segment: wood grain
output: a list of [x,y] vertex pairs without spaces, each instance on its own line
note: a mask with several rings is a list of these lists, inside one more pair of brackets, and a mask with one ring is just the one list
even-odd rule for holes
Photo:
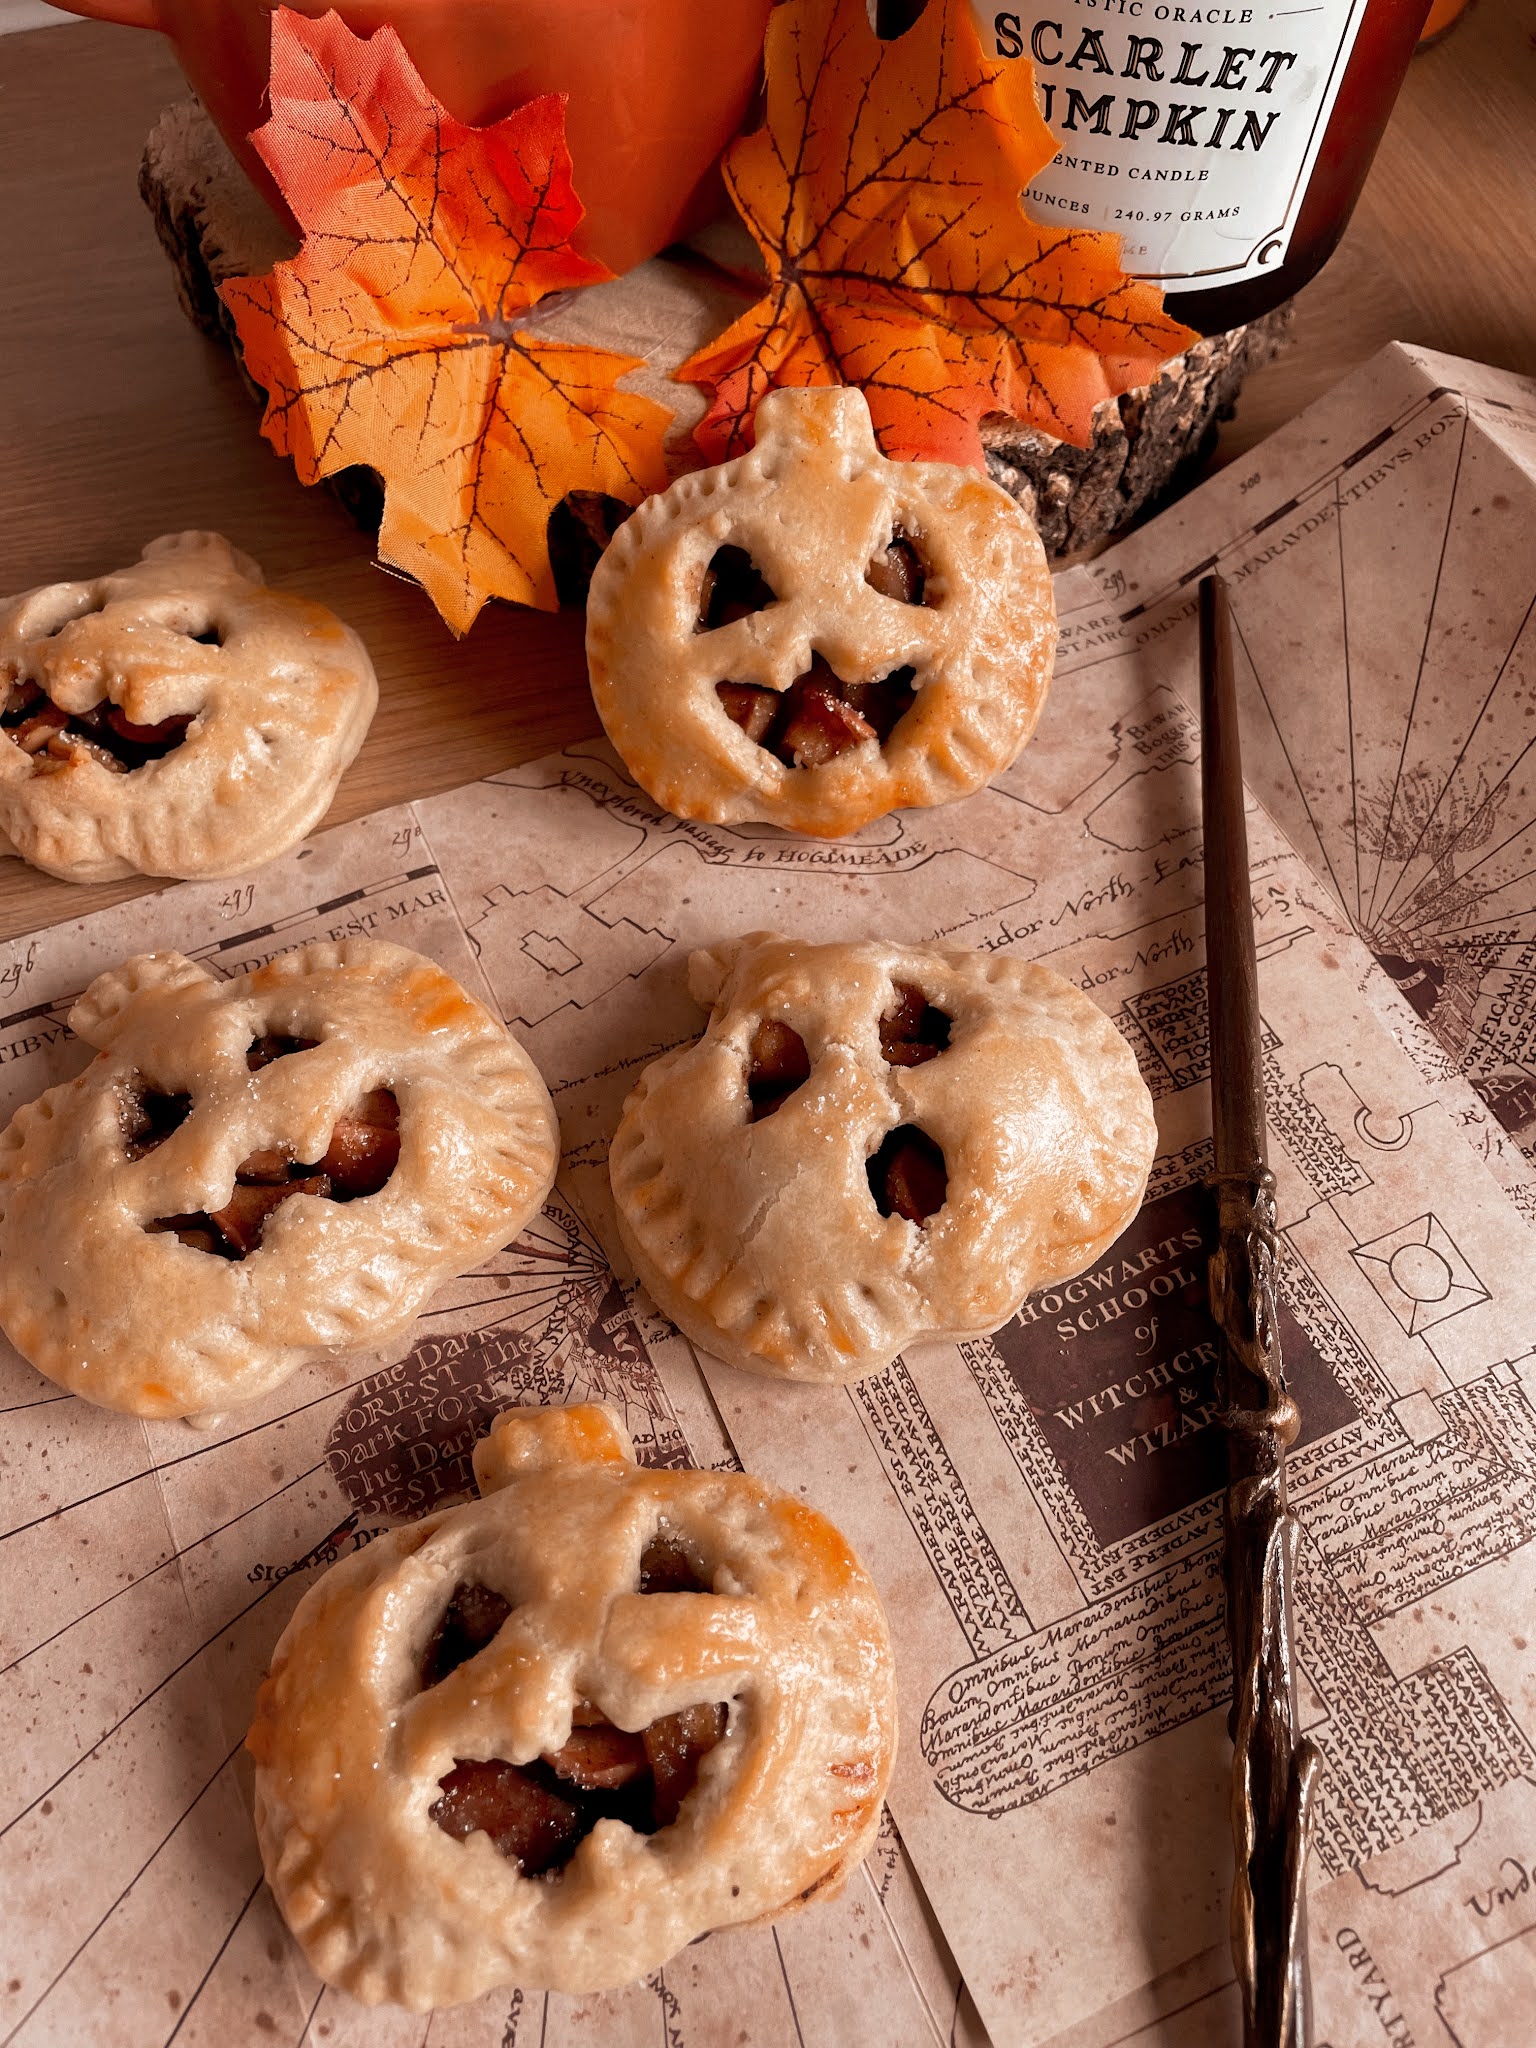
[[[381,707],[364,750],[343,783],[331,822],[464,782],[598,730],[585,679],[581,618],[491,606],[465,641],[456,642],[418,591],[374,567],[368,542],[327,491],[303,489],[257,433],[259,415],[227,351],[195,334],[177,306],[170,272],[136,188],[142,143],[160,108],[187,90],[165,44],[156,35],[89,24],[63,35],[37,30],[0,41],[0,206],[9,244],[6,332],[0,371],[0,592],[101,570],[136,558],[145,539],[184,527],[215,527],[255,557],[273,582],[329,604],[366,638],[381,676]],[[143,883],[78,887],[40,876],[13,859],[0,861],[0,937],[143,893]]]
[[[473,779],[597,730],[585,682],[580,619],[490,607],[465,642],[455,642],[421,596],[373,566],[367,542],[325,492],[303,490],[257,434],[255,411],[227,354],[187,326],[135,185],[142,142],[161,108],[186,91],[167,46],[153,35],[92,24],[0,38],[0,210],[7,242],[5,340],[0,352],[0,591],[93,572],[133,559],[146,538],[185,526],[216,527],[262,562],[271,580],[327,602],[366,635],[382,676],[381,712],[332,812],[332,822]],[[1481,0],[1443,44],[1417,59],[1354,225],[1329,270],[1299,298],[1296,347],[1252,380],[1221,452],[1234,457],[1395,335],[1522,369],[1536,364],[1536,279],[1528,248],[1536,204],[1535,0]],[[141,893],[143,884],[72,888],[0,859],[0,938]]]

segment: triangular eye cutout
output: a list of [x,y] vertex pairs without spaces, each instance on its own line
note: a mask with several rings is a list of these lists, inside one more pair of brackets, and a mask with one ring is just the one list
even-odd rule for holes
[[695,627],[696,632],[712,631],[762,610],[778,601],[777,595],[760,572],[747,551],[734,545],[726,545],[716,550],[704,572]]
[[925,605],[928,570],[926,559],[917,541],[898,526],[886,548],[872,559],[865,572],[865,582],[880,594],[897,602],[914,606]]
[[484,1648],[494,1637],[512,1611],[512,1604],[504,1596],[472,1580],[457,1583],[424,1655],[421,1674],[422,1690],[430,1690]]
[[184,1122],[193,1107],[190,1093],[167,1093],[141,1085],[125,1099],[121,1119],[126,1151],[130,1159],[141,1159],[161,1144]]

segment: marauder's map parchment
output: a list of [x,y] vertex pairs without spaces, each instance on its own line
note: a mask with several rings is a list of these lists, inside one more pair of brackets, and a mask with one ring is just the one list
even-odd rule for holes
[[[0,1771],[0,2038],[23,2045],[302,2043],[315,2048],[422,2048],[427,2021],[323,1991],[288,1938],[261,1880],[242,1745],[256,1686],[296,1599],[326,1565],[388,1525],[471,1490],[470,1448],[504,1405],[602,1398],[622,1410],[643,1461],[667,1465],[735,1462],[693,1364],[624,1296],[584,1221],[559,1196],[513,1245],[445,1290],[394,1351],[308,1371],[204,1433],[110,1414],[60,1394],[0,1342],[5,1485],[0,1523],[0,1691],[7,1734]],[[779,1928],[706,1940],[628,1992],[581,2000],[513,1992],[432,2019],[435,2048],[623,2048],[644,2042],[707,2048],[750,2020],[750,2040],[779,2048],[853,2040],[867,2021],[890,2041],[985,2043],[893,1825],[874,1854],[840,1901]],[[370,935],[416,946],[485,993],[420,821],[403,808],[326,835],[247,883],[186,886],[0,950],[0,1105],[5,1112],[86,1063],[63,1018],[91,976],[131,951],[175,947],[232,974],[305,940]]]
[[1251,465],[1237,464],[1093,566],[1104,605],[1089,628],[1140,648],[1152,673],[1189,683],[1182,626],[1199,575],[1214,566],[1227,578],[1235,623],[1247,781],[1374,955],[1415,1059],[1434,1078],[1465,1076],[1481,1110],[1479,1144],[1526,1213],[1536,1220],[1536,384],[1426,351],[1394,347],[1270,440]]
[[[567,1165],[557,1196],[519,1241],[444,1292],[392,1352],[314,1368],[203,1434],[94,1411],[0,1355],[5,1491],[0,1527],[0,2037],[23,2044],[276,2042],[414,2048],[922,2043],[1198,2048],[1231,2038],[1223,1639],[1202,1178],[1208,1159],[1191,583],[1218,551],[1275,735],[1249,741],[1267,816],[1251,818],[1272,1141],[1284,1248],[1284,1348],[1306,1420],[1291,1474],[1304,1529],[1296,1601],[1305,1721],[1326,1763],[1310,1912],[1320,2043],[1524,2048],[1536,1979],[1536,1233],[1516,1205],[1531,1183],[1504,1069],[1532,1073],[1532,916],[1518,913],[1519,750],[1532,731],[1523,641],[1481,685],[1482,724],[1452,733],[1498,829],[1419,776],[1450,689],[1380,663],[1365,696],[1359,638],[1417,601],[1419,645],[1439,658],[1441,609],[1474,651],[1480,601],[1454,589],[1533,576],[1531,462],[1483,454],[1536,427],[1530,387],[1393,350],[1241,472],[1218,480],[1093,569],[1058,578],[1064,655],[1039,737],[999,787],[946,811],[905,814],[836,847],[661,818],[598,744],[330,833],[244,884],[186,887],[0,948],[0,1111],[84,1064],[62,1020],[90,976],[131,951],[174,945],[229,973],[310,937],[367,933],[420,946],[485,994],[534,1053],[560,1110]],[[842,1899],[766,1930],[712,1935],[628,1993],[576,2000],[512,1991],[430,2019],[363,2009],[310,1976],[261,1886],[240,1744],[258,1678],[295,1599],[332,1557],[467,1487],[469,1448],[499,1405],[600,1396],[622,1407],[645,1461],[747,1464],[827,1508],[857,1543],[884,1593],[897,1644],[904,1743],[879,1851]],[[1157,1101],[1162,1144],[1146,1208],[1112,1253],[984,1341],[924,1347],[849,1389],[775,1385],[698,1357],[617,1271],[604,1153],[623,1096],[647,1060],[701,1028],[683,979],[691,947],[768,925],[825,938],[872,931],[1016,950],[1076,979],[1126,1030]],[[1328,586],[1300,524],[1457,406],[1462,458],[1489,488],[1452,488],[1439,586],[1426,615],[1411,491],[1362,583]],[[1275,759],[1323,816],[1306,749],[1335,731],[1342,643],[1359,706],[1424,705],[1394,727],[1400,793],[1336,805],[1308,841]],[[1383,852],[1379,900],[1420,911],[1441,884],[1489,952],[1428,954],[1338,886],[1339,862]],[[1348,634],[1331,644],[1322,627],[1331,588],[1346,590]],[[1386,743],[1361,709],[1356,758]]]

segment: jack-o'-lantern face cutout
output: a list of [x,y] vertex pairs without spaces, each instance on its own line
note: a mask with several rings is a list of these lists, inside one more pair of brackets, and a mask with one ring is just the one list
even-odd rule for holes
[[147,955],[97,979],[70,1015],[72,1028],[102,1053],[80,1076],[19,1110],[0,1140],[0,1328],[40,1371],[90,1400],[150,1417],[206,1413],[266,1391],[312,1356],[384,1342],[410,1322],[436,1285],[512,1239],[549,1191],[559,1144],[549,1097],[530,1061],[500,1025],[435,964],[403,948],[362,940],[306,946],[223,983],[178,954]]
[[331,613],[312,601],[262,585],[259,567],[218,534],[193,531],[153,540],[136,564],[93,579],[46,585],[0,601],[0,833],[25,860],[67,880],[98,881],[136,873],[204,878],[248,872],[298,843],[325,813],[344,769],[362,744],[378,700],[374,669],[360,638]]
[[775,391],[761,401],[755,449],[724,466],[683,477],[622,524],[592,576],[587,647],[594,698],[610,739],[643,788],[675,815],[721,823],[765,821],[817,836],[839,837],[901,806],[940,804],[971,793],[1012,762],[1034,729],[1048,688],[1056,640],[1054,604],[1042,549],[1030,520],[1001,489],[964,467],[887,461],[876,447],[863,394],[843,388]]
[[760,933],[693,956],[689,986],[713,1014],[700,1041],[651,1063],[627,1101],[609,1153],[622,1239],[656,1305],[705,1350],[748,1370],[806,1379],[847,1380],[884,1367],[910,1341],[993,1331],[1015,1313],[1028,1293],[1081,1271],[1126,1227],[1138,1208],[1157,1142],[1150,1097],[1127,1043],[1087,997],[1044,967],[960,948],[872,943],[816,946]]
[[318,1974],[362,1999],[425,2008],[468,1999],[501,1984],[591,1992],[654,1970],[703,1931],[769,1916],[839,1887],[872,1842],[895,1748],[895,1703],[888,1637],[878,1596],[845,1542],[818,1513],[738,1473],[640,1470],[613,1412],[591,1406],[506,1413],[475,1452],[482,1499],[385,1534],[332,1569],[301,1602],[277,1649],[247,1744],[257,1761],[256,1817],[269,1883]]

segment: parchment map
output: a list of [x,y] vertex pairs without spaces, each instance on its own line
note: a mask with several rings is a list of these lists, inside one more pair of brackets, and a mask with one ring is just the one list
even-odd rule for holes
[[[1304,1717],[1326,1760],[1310,1916],[1320,2044],[1527,2048],[1536,1961],[1536,1235],[1515,1204],[1533,1184],[1492,1060],[1531,1068],[1531,921],[1518,918],[1518,723],[1529,716],[1522,641],[1454,733],[1500,826],[1483,837],[1457,788],[1414,779],[1463,698],[1426,665],[1418,709],[1390,729],[1361,706],[1405,702],[1397,667],[1366,689],[1356,646],[1371,607],[1426,647],[1481,631],[1453,537],[1480,583],[1519,579],[1536,479],[1465,493],[1508,380],[1393,350],[1240,475],[1220,478],[1096,566],[1058,578],[1064,658],[1039,736],[1000,786],[946,811],[904,814],[836,847],[662,818],[596,744],[328,834],[239,888],[185,887],[0,949],[0,1111],[81,1064],[62,1019],[90,975],[132,950],[176,945],[232,972],[308,937],[362,931],[420,946],[485,994],[538,1060],[560,1111],[566,1166],[556,1197],[517,1242],[442,1293],[393,1351],[310,1370],[205,1435],[93,1411],[1,1356],[0,1689],[9,1736],[0,1770],[0,2041],[530,2048],[959,2042],[966,2048],[1201,2048],[1231,2038],[1223,1643],[1211,1328],[1202,1297],[1209,1152],[1190,585],[1223,548],[1247,652],[1254,779],[1274,817],[1251,816],[1272,1151],[1279,1183],[1285,1352],[1306,1420],[1292,1475],[1304,1528],[1296,1599]],[[710,1936],[644,1984],[599,2000],[507,1993],[427,2021],[320,1991],[260,1884],[240,1743],[260,1673],[301,1589],[340,1551],[467,1488],[469,1448],[501,1404],[597,1397],[619,1404],[648,1463],[743,1463],[831,1511],[875,1572],[896,1632],[903,1740],[881,1848],[842,1900],[766,1930]],[[1036,1297],[991,1339],[922,1347],[849,1389],[775,1385],[698,1357],[617,1269],[604,1158],[620,1102],[645,1063],[702,1026],[683,979],[692,947],[764,926],[829,936],[943,937],[1044,960],[1093,994],[1130,1038],[1158,1104],[1160,1157],[1138,1221],[1087,1275]],[[1406,466],[1463,437],[1430,610],[1408,493],[1385,528],[1402,543],[1341,583],[1353,627],[1329,642],[1313,533],[1367,552],[1385,537],[1356,518],[1349,491],[1436,419],[1453,417]],[[1358,758],[1390,767],[1375,810],[1306,765],[1287,784],[1273,763],[1340,734],[1340,645],[1349,653]],[[1464,925],[1410,955],[1408,923],[1443,885]],[[1498,959],[1463,945],[1496,876]],[[1325,485],[1335,512],[1283,546]]]
[[[61,1396],[5,1347],[0,1362],[5,1488],[0,1534],[0,1698],[9,1735],[0,1769],[0,2029],[16,2044],[280,2042],[380,2048],[466,2043],[551,2048],[637,2043],[713,2048],[749,2009],[753,2040],[784,2048],[851,2040],[868,2018],[891,2040],[985,2048],[983,2036],[893,1825],[842,1900],[778,1929],[708,1937],[640,1986],[585,2000],[512,1992],[427,2020],[323,1991],[289,1941],[261,1880],[241,1744],[258,1681],[289,1613],[317,1572],[388,1525],[471,1490],[470,1449],[503,1405],[603,1398],[622,1410],[645,1463],[736,1462],[691,1360],[619,1286],[587,1225],[559,1194],[512,1246],[442,1291],[394,1352],[309,1370],[201,1436],[182,1424],[140,1424]],[[230,973],[307,939],[367,934],[415,945],[477,987],[478,972],[415,816],[401,809],[330,834],[239,888],[185,888],[25,940],[0,953],[0,1106],[4,1112],[85,1063],[62,1019],[93,973],[130,951],[175,945]]]
[[1094,579],[1116,610],[1097,629],[1147,645],[1154,672],[1190,674],[1183,621],[1195,576],[1216,565],[1230,581],[1249,782],[1426,1028],[1427,1052],[1469,1079],[1497,1128],[1516,1197],[1536,1219],[1536,385],[1422,350],[1392,349],[1267,443],[1253,468],[1229,471],[1094,566]]
[[[1077,728],[1102,736],[1093,751],[1044,735],[1039,757],[962,812],[903,819],[851,848],[814,848],[656,818],[597,746],[419,807],[501,1008],[526,1038],[557,1094],[576,1199],[605,1218],[605,1139],[638,1066],[699,1028],[680,981],[688,949],[720,931],[783,924],[817,935],[841,928],[850,885],[866,927],[1019,947],[1091,987],[1135,1043],[1160,1105],[1164,1160],[1143,1216],[1094,1273],[1034,1302],[993,1341],[925,1349],[849,1391],[772,1386],[702,1361],[742,1459],[838,1506],[901,1614],[906,1748],[892,1804],[982,2013],[999,2039],[1048,2040],[1112,1989],[1125,1995],[1210,1947],[1219,1988],[1224,1899],[1220,1702],[1227,1681],[1212,1496],[1222,1477],[1203,1292],[1205,1059],[1193,730],[1177,695],[1120,663],[1064,674]],[[1358,1888],[1354,1867],[1467,1823],[1481,1801],[1524,1790],[1532,1749],[1478,1645],[1415,1630],[1394,1666],[1371,1632],[1536,1534],[1536,1341],[1505,1259],[1536,1278],[1533,1243],[1446,1111],[1380,1028],[1358,985],[1372,970],[1303,866],[1259,820],[1256,870],[1276,1151],[1287,1249],[1286,1340],[1309,1427],[1294,1477],[1318,1524],[1303,1573],[1302,1650],[1311,1722],[1329,1760],[1321,1870]],[[1144,1861],[1105,1853],[1106,1813],[1157,1815],[1156,1838],[1196,1856],[1190,1883],[1150,1898]],[[998,1861],[1038,1885],[1024,1926],[1011,1886],[978,1896],[969,1870]],[[954,873],[963,859],[970,918],[957,918]],[[955,818],[970,822],[971,849],[954,844]]]

